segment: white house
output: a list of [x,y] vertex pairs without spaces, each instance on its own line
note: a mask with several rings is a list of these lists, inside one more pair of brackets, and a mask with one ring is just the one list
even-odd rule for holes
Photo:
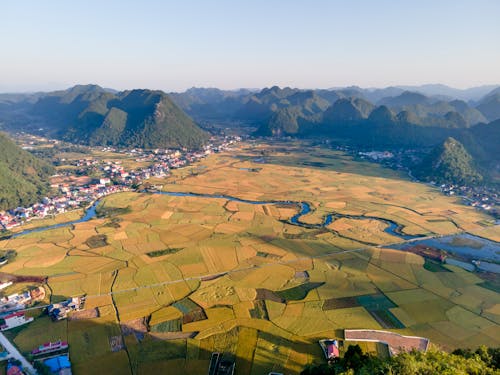
[[17,327],[28,323],[34,320],[34,318],[32,317],[26,318],[24,312],[16,312],[11,314],[4,317],[5,324],[4,324],[0,326],[0,330],[3,331]]

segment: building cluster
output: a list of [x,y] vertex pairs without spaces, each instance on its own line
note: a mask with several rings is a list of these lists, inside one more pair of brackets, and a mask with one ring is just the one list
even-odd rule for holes
[[[0,299],[0,315],[8,313],[15,311],[24,309],[33,302],[41,300],[45,297],[45,292],[44,288],[40,286],[32,290],[19,293],[12,294],[8,296],[5,296]],[[8,282],[6,283],[0,284],[0,286],[5,287],[12,285],[12,282]]]
[[[465,204],[487,212],[497,218],[500,218],[500,194],[497,189],[491,187],[481,186],[465,186],[453,184],[445,184],[439,185],[432,181],[431,185],[438,186],[443,194],[450,196],[458,196],[462,198]],[[411,166],[420,162],[422,157],[422,151],[414,149],[406,149],[387,151],[359,151],[353,148],[342,146],[337,146],[336,149],[345,152],[379,163],[389,168],[404,171],[415,181],[420,182],[411,174]]]
[[391,152],[387,151],[371,151],[369,152],[360,152],[358,153],[362,158],[367,157],[370,159],[377,161],[382,160],[388,159],[392,159],[395,155]]
[[461,186],[450,184],[444,184],[439,187],[443,193],[447,195],[454,195],[462,197],[464,201],[467,205],[488,211],[492,211],[496,207],[500,205],[500,196],[497,191],[484,187],[478,186],[474,187],[466,186]]
[[129,190],[128,186],[114,185],[107,186],[99,183],[85,186],[61,186],[59,190],[59,195],[50,198],[46,197],[40,202],[27,207],[20,207],[4,212],[0,212],[0,226],[4,229],[9,230],[36,219],[41,219],[49,217],[88,205],[92,202],[100,198],[113,193]]
[[69,313],[73,311],[78,311],[82,309],[84,302],[84,298],[77,297],[73,297],[61,302],[52,304],[47,307],[47,311],[52,320],[57,321],[62,320],[67,318]]
[[[145,150],[138,149],[126,150],[118,150],[109,146],[100,151],[119,153],[134,157],[137,162],[151,162],[149,166],[127,171],[119,161],[104,161],[94,158],[89,158],[72,161],[71,165],[78,168],[74,171],[79,177],[66,174],[65,179],[71,178],[72,182],[53,183],[52,187],[58,191],[53,197],[45,197],[42,201],[27,207],[18,207],[8,211],[0,212],[0,229],[10,230],[34,219],[40,219],[49,217],[88,205],[104,196],[118,192],[130,190],[145,180],[155,177],[161,178],[169,175],[171,169],[180,168],[197,161],[215,152],[219,152],[228,149],[231,145],[240,140],[240,137],[226,137],[214,139],[200,151],[176,150],[165,149]],[[98,178],[89,178],[92,176],[98,175]]]
[[0,314],[6,313],[23,309],[31,302],[31,296],[29,291],[26,291],[22,293],[17,293],[4,297],[0,299]]

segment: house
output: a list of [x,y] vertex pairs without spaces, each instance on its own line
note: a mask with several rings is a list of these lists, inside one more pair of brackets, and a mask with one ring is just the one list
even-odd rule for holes
[[99,183],[102,185],[106,185],[111,183],[111,182],[110,178],[100,178]]
[[35,356],[38,356],[57,351],[63,350],[68,348],[68,343],[65,341],[58,340],[60,341],[45,343],[41,345],[33,350],[32,350],[31,354]]
[[332,342],[327,343],[327,357],[329,360],[334,359],[339,357],[339,353],[338,342],[337,340],[330,341]]
[[32,317],[26,318],[24,312],[16,312],[6,316],[3,318],[5,322],[4,324],[0,326],[0,330],[3,331],[17,327],[28,323],[34,320],[34,318]]
[[49,305],[47,309],[49,315],[54,321],[58,321],[67,318],[68,313],[71,311],[79,311],[82,307],[84,302],[84,298],[74,297],[69,299],[62,302]]
[[[14,283],[10,281],[7,282],[1,283],[0,286],[0,290],[4,289],[8,287]],[[1,262],[0,264],[1,266]]]
[[324,353],[326,359],[329,361],[339,358],[339,344],[338,340],[334,339],[324,339],[319,341],[319,345],[320,345]]
[[9,375],[23,375],[22,367],[21,367],[10,362],[7,365],[7,369],[6,374]]

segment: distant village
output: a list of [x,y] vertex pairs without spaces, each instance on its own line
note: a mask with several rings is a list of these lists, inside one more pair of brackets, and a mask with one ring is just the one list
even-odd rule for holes
[[[54,216],[77,208],[86,207],[104,196],[118,192],[134,190],[144,181],[154,177],[162,178],[168,176],[171,170],[189,165],[211,154],[226,150],[236,142],[242,139],[237,136],[225,136],[223,137],[212,137],[211,142],[202,149],[198,151],[163,149],[146,150],[138,149],[125,150],[112,147],[99,148],[100,152],[118,153],[133,158],[137,162],[147,162],[149,166],[133,170],[126,170],[120,161],[108,161],[93,157],[70,161],[62,160],[72,167],[72,171],[53,176],[51,186],[56,193],[49,197],[45,197],[42,201],[27,207],[19,207],[6,211],[0,211],[0,229],[11,230],[35,219],[41,219]],[[29,145],[22,148],[28,149],[33,147]]]
[[[442,193],[449,196],[457,196],[462,198],[464,204],[487,212],[497,219],[500,219],[500,193],[494,188],[483,186],[462,186],[454,184],[443,184],[439,185],[434,182],[430,182],[430,184],[439,187]],[[416,180],[413,176],[408,166],[414,163],[419,158],[415,156],[421,152],[419,150],[389,151],[355,151],[349,148],[341,147],[337,147],[337,149],[345,151],[355,155],[358,157],[382,164],[393,169],[405,171],[412,179]]]

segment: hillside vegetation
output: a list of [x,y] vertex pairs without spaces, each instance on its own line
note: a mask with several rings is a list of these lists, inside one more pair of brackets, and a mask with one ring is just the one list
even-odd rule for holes
[[382,374],[405,375],[450,374],[489,375],[498,374],[500,370],[500,349],[482,346],[475,351],[458,349],[451,354],[440,350],[431,350],[426,353],[419,352],[401,353],[393,357],[382,359],[363,353],[358,345],[349,347],[343,358],[339,362],[329,365],[312,365],[302,371],[300,375],[332,375]]
[[[68,141],[94,145],[151,148],[177,147],[198,148],[208,139],[207,134],[202,130],[162,91],[146,90],[135,90],[113,93],[95,85],[78,85],[67,90],[48,93],[39,96],[36,101],[30,100],[14,103],[0,112],[8,126],[24,129],[36,125],[36,129],[43,128],[44,132]],[[10,116],[15,109],[17,115],[15,119]],[[20,124],[20,119],[24,119],[24,123]]]
[[470,184],[474,185],[480,183],[483,179],[480,173],[476,169],[472,158],[461,143],[452,138],[448,138],[446,141],[436,147],[423,161],[419,168],[415,171],[417,176],[426,180],[431,180],[440,183],[452,183],[465,185]]
[[52,167],[23,150],[14,143],[4,134],[0,133],[0,209],[2,210],[15,207],[21,205],[26,205],[34,202],[48,191],[48,177],[53,172]]

